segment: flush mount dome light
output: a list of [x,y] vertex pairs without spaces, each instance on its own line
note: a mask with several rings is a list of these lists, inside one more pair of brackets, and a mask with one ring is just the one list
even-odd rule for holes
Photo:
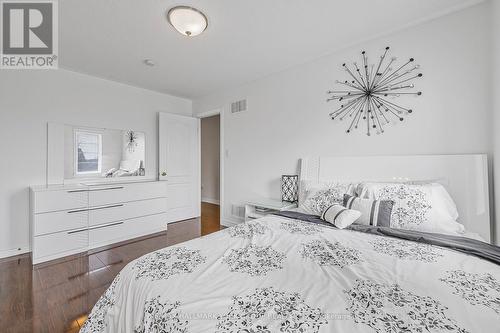
[[169,22],[177,31],[183,35],[190,37],[196,36],[200,34],[205,31],[208,25],[208,21],[206,16],[200,11],[192,7],[186,6],[177,6],[170,9],[167,14],[167,18]]

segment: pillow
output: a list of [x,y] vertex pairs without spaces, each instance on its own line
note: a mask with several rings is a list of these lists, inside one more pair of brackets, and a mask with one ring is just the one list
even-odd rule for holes
[[335,203],[342,204],[344,193],[354,194],[355,187],[349,183],[313,182],[305,181],[301,183],[301,193],[299,199],[299,208],[306,213],[309,214],[320,216],[326,208],[334,204]]
[[357,220],[355,224],[371,225],[376,226],[391,227],[391,212],[392,212],[394,203],[390,200],[382,200],[364,199],[346,194],[343,201],[345,208],[352,209],[361,212],[361,216]]
[[355,222],[361,215],[361,212],[354,210],[345,208],[345,207],[339,204],[333,204],[325,209],[321,216],[321,219],[332,224],[338,228],[343,229]]
[[460,235],[464,233],[464,226],[455,221],[458,217],[458,212],[455,203],[444,187],[439,183],[417,184],[393,183],[364,183],[357,188],[360,189],[359,195],[364,198],[368,198],[380,200],[390,200],[394,201],[394,205],[391,218],[391,227],[428,232],[441,233]]
[[124,170],[131,172],[133,172],[139,169],[141,164],[141,161],[139,160],[122,160],[120,163],[119,169]]
[[132,176],[133,174],[133,173],[126,170],[121,169],[114,171],[112,177],[123,177]]

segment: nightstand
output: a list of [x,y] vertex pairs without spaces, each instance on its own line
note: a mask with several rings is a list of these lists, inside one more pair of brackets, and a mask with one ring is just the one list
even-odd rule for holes
[[297,207],[297,203],[284,202],[280,200],[276,199],[259,199],[257,200],[247,201],[245,205],[245,222],[254,219],[260,218],[275,212],[289,210]]

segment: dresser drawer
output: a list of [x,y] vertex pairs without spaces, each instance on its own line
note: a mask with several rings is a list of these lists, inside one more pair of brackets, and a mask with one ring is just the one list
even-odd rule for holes
[[88,224],[88,213],[87,209],[75,209],[77,210],[62,211],[46,213],[35,214],[33,224],[33,235],[37,236],[45,234],[71,230],[85,228]]
[[39,236],[35,236],[33,240],[33,262],[34,264],[77,253],[85,251],[88,249],[88,230],[76,230],[72,231],[62,232]]
[[135,201],[90,208],[89,213],[89,225],[93,226],[118,221],[156,214],[165,213],[167,204],[165,198],[158,198],[147,200]]
[[36,192],[33,196],[33,211],[35,214],[48,212],[86,208],[88,204],[88,191],[84,189],[79,190],[66,190],[42,191]]
[[167,228],[167,221],[166,214],[159,214],[155,215],[149,216],[123,221],[120,221],[98,226],[91,227],[89,230],[89,247],[94,248],[107,245],[125,240],[150,234],[166,230]]
[[89,207],[99,206],[103,206],[115,203],[119,203],[133,201],[166,197],[166,184],[162,182],[151,182],[147,183],[140,183],[111,186],[102,186],[91,188],[89,190]]

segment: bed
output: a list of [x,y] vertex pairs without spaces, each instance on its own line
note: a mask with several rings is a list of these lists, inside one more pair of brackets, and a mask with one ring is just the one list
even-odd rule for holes
[[[279,213],[238,225],[213,234],[150,253],[128,264],[120,273],[93,309],[81,332],[380,332],[493,332],[500,326],[500,249],[486,242],[460,236],[445,235],[370,225],[352,225],[342,231],[313,215],[298,211]],[[486,158],[480,154],[455,156],[391,157],[392,166],[378,169],[385,159],[375,158],[370,159],[373,176],[351,166],[352,161],[335,158],[301,159],[301,179],[396,177],[427,179],[447,178],[452,194],[464,186],[469,188],[468,193],[456,193],[457,203],[464,203],[460,209],[461,216],[470,217],[475,215],[476,221],[463,222],[469,230],[489,240],[489,218]],[[401,172],[407,163],[414,163],[411,171]],[[476,175],[465,177],[461,172]],[[474,194],[475,201],[467,201]]]

